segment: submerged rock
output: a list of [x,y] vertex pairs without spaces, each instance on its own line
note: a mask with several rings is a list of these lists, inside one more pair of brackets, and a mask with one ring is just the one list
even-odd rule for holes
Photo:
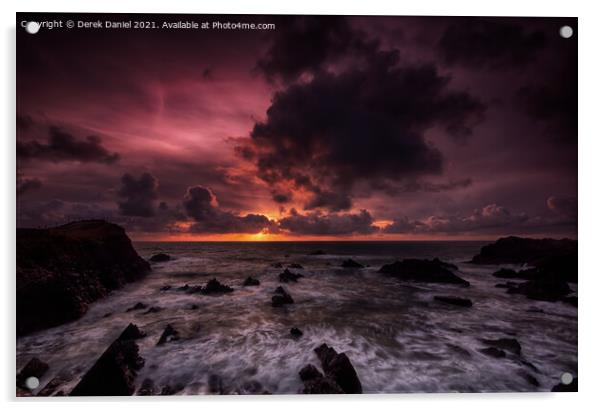
[[137,329],[134,325],[130,324],[112,344],[107,349],[90,369],[86,373],[71,392],[70,396],[121,396],[132,395],[135,390],[135,386],[134,382],[138,372],[144,365],[144,359],[138,355],[138,346],[135,341],[138,334]]
[[443,283],[456,284],[464,286],[469,286],[469,282],[461,278],[451,271],[448,264],[442,262],[437,259],[431,260],[409,259],[405,259],[402,261],[397,261],[391,264],[385,265],[380,268],[379,272],[384,273],[405,281],[412,281],[430,283]]
[[258,286],[260,285],[260,281],[257,279],[250,276],[248,277],[247,277],[243,283],[243,286]]
[[481,349],[478,351],[488,356],[496,358],[504,358],[506,355],[504,351],[500,349],[493,347],[489,347],[487,348]]
[[289,269],[285,269],[285,271],[279,274],[279,281],[284,283],[295,282],[304,275],[291,272]]
[[271,267],[281,269],[279,268],[283,268],[283,264],[279,262],[278,262],[271,264]]
[[341,265],[341,267],[346,268],[363,268],[365,267],[361,264],[357,262],[352,259],[348,259],[344,261],[343,261]]
[[175,341],[179,340],[179,332],[169,324],[168,324],[161,335],[159,340],[156,345],[162,345],[168,342]]
[[563,299],[564,297],[572,292],[570,288],[566,282],[553,280],[537,279],[518,284],[516,286],[508,288],[507,292],[511,294],[521,294],[532,300],[555,302]]
[[126,312],[130,312],[130,311],[146,309],[147,307],[147,305],[141,302],[138,302],[133,306],[127,309]]
[[150,271],[150,265],[137,254],[123,228],[114,224],[98,220],[91,220],[71,223],[54,228],[42,229],[17,229],[16,238],[16,270],[17,336],[59,325],[79,318],[86,312],[89,304],[105,296],[112,290],[117,289],[128,283],[141,279]]
[[293,298],[290,295],[282,286],[278,286],[275,290],[271,300],[272,300],[272,306],[274,307],[278,307],[282,306],[286,304],[293,304],[294,302]]
[[226,285],[221,284],[216,278],[213,278],[200,290],[202,294],[208,295],[223,294],[233,292],[233,288]]
[[292,263],[288,265],[288,268],[295,269],[303,269],[303,266],[297,263]]
[[28,390],[26,384],[26,380],[31,377],[35,377],[39,379],[47,372],[49,368],[48,364],[40,360],[36,356],[35,358],[30,359],[20,372],[17,374],[16,381],[16,385],[21,388]]
[[515,339],[511,338],[502,338],[498,339],[481,339],[481,342],[486,345],[498,348],[515,354],[520,356],[521,350],[521,346],[519,342]]
[[164,262],[169,261],[172,259],[171,256],[165,253],[159,253],[154,255],[150,258],[151,263],[152,262]]
[[157,313],[163,310],[163,308],[158,306],[153,306],[149,308],[143,313],[144,315]]
[[456,297],[446,296],[434,296],[434,300],[448,304],[461,307],[472,307],[473,305],[472,301],[469,299]]
[[295,327],[294,327],[290,329],[290,334],[295,338],[301,337],[303,334],[303,332],[299,329]]

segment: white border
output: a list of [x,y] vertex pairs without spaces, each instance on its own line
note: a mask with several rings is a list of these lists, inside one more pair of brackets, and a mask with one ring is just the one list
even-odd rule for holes
[[[11,406],[54,408],[77,407],[104,408],[109,401],[113,406],[164,410],[168,401],[187,408],[218,407],[222,408],[243,407],[248,410],[284,407],[288,410],[340,406],[353,410],[372,405],[384,408],[473,409],[503,409],[533,406],[557,409],[598,407],[601,401],[597,394],[599,388],[601,330],[600,303],[602,267],[598,256],[601,247],[597,239],[602,232],[599,213],[602,205],[600,157],[602,153],[600,115],[601,80],[600,29],[602,25],[600,7],[593,1],[564,1],[528,2],[524,0],[506,0],[499,2],[464,0],[422,0],[414,2],[400,2],[373,0],[353,3],[306,0],[292,4],[287,2],[260,0],[215,1],[171,0],[163,2],[126,2],[122,0],[83,1],[67,0],[24,0],[12,5],[5,0],[0,6],[0,18],[2,22],[2,51],[0,67],[4,93],[0,101],[0,123],[3,127],[1,152],[3,156],[0,166],[4,196],[0,203],[2,219],[0,252],[3,305],[1,350],[5,355],[0,373],[0,396]],[[340,397],[313,397],[291,396],[257,397],[162,397],[127,399],[105,399],[101,402],[81,399],[35,401],[14,399],[15,355],[14,320],[15,144],[15,11],[98,12],[209,13],[238,14],[334,14],[399,15],[484,15],[507,16],[562,16],[579,17],[579,239],[580,256],[579,357],[579,394],[471,394],[391,395]]]

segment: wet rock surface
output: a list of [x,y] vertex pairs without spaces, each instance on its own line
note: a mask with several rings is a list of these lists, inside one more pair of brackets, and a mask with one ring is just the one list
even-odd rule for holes
[[292,304],[295,302],[294,301],[290,294],[281,286],[280,286],[275,289],[274,294],[271,299],[273,308],[274,307],[280,307],[287,304]]
[[455,265],[448,264],[437,259],[430,260],[412,259],[405,259],[402,261],[397,261],[391,264],[385,265],[380,268],[379,272],[387,274],[404,281],[412,281],[430,283],[444,283],[455,284],[463,286],[469,286],[469,282],[456,275],[450,268]]
[[209,281],[207,283],[201,290],[200,288],[200,293],[207,295],[216,295],[228,293],[233,292],[233,288],[226,285],[221,284],[215,277]]
[[17,229],[16,253],[17,267],[16,277],[17,323],[17,335],[23,335],[33,331],[48,328],[74,320],[82,316],[87,310],[89,304],[105,296],[112,290],[117,289],[128,283],[141,279],[151,270],[149,264],[138,256],[124,230],[121,226],[98,220],[74,222],[54,228],[42,229]]
[[308,394],[355,394],[362,393],[362,386],[356,372],[349,359],[345,353],[338,353],[335,349],[325,344],[323,344],[313,349],[321,363],[324,374],[320,373],[319,370],[312,365],[308,365],[301,369],[299,373],[301,379],[304,383],[304,388],[302,392]]
[[258,286],[260,285],[260,281],[257,279],[250,276],[248,277],[247,277],[243,283],[243,286]]
[[150,259],[151,262],[156,262],[154,263],[161,262],[166,262],[171,260],[172,259],[171,256],[165,253],[160,253],[153,255]]
[[166,344],[165,343],[179,340],[179,333],[172,325],[168,324],[165,328],[159,339],[157,343],[158,347],[160,345]]
[[279,274],[279,281],[283,283],[296,282],[300,278],[304,276],[301,274],[291,272],[289,269],[285,269],[285,271]]
[[80,381],[70,393],[71,396],[121,396],[132,395],[135,390],[135,380],[137,373],[144,365],[144,359],[138,355],[138,346],[135,341],[138,338],[143,334],[131,323],[113,343],[109,346],[92,367],[85,374]]
[[357,262],[352,259],[347,259],[342,262],[341,267],[346,268],[364,268],[364,265],[361,264]]

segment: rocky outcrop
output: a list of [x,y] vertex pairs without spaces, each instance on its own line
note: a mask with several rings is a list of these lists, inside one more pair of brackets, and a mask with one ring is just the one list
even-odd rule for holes
[[179,332],[169,324],[168,324],[161,335],[159,340],[157,343],[158,346],[164,344],[168,342],[175,341],[179,340]]
[[290,335],[294,338],[298,338],[302,336],[303,334],[303,332],[299,329],[295,327],[294,327],[290,329]]
[[479,351],[485,355],[495,358],[503,358],[506,356],[505,351],[494,347],[487,347],[489,348],[480,349]]
[[304,276],[301,274],[291,272],[289,269],[285,269],[284,272],[280,273],[279,276],[279,281],[283,283],[296,282],[300,278]]
[[137,373],[144,365],[144,359],[138,355],[138,346],[135,340],[145,335],[134,325],[130,324],[122,333],[108,348],[100,357],[70,393],[71,396],[121,396],[132,395],[135,390],[135,380]]
[[221,284],[216,278],[214,278],[207,282],[207,284],[199,291],[203,294],[208,295],[223,294],[233,292],[233,288],[226,285]]
[[572,292],[567,282],[543,279],[536,279],[512,286],[508,288],[507,293],[514,294],[521,294],[532,300],[554,302],[563,300],[566,296]]
[[436,259],[431,260],[409,259],[405,260],[382,266],[378,272],[384,273],[405,281],[412,281],[428,283],[444,283],[455,284],[463,286],[469,286],[469,282],[456,275],[452,270],[451,265]]
[[301,369],[299,373],[301,379],[304,383],[304,388],[302,392],[308,394],[353,394],[362,393],[362,386],[356,372],[349,359],[345,353],[338,353],[330,346],[323,344],[314,349],[321,363],[324,374],[312,365],[308,365]]
[[472,301],[470,299],[448,296],[434,296],[434,300],[440,302],[456,306],[469,308],[467,307],[472,307],[473,305]]
[[258,286],[260,285],[260,281],[257,279],[250,276],[248,277],[247,277],[243,283],[243,286]]
[[363,268],[365,267],[361,264],[357,262],[352,259],[348,259],[344,261],[343,261],[341,265],[341,267],[346,268]]
[[293,298],[290,295],[282,286],[280,286],[275,289],[274,294],[271,299],[273,308],[274,307],[280,307],[286,304],[293,304],[294,302]]
[[[494,243],[482,247],[479,253],[472,258],[471,262],[477,264],[527,264],[541,271],[529,272],[530,275],[546,275],[556,280],[560,280],[577,283],[577,241],[568,239],[557,240],[553,239],[537,239],[513,237],[506,237],[498,240]],[[508,276],[497,276],[508,278]]]
[[61,324],[81,317],[87,310],[89,304],[128,283],[142,278],[150,269],[149,264],[138,256],[124,230],[120,226],[103,221],[91,220],[70,223],[62,226],[46,229],[17,229],[16,254],[16,266],[17,336]]
[[170,255],[165,253],[160,253],[153,255],[150,259],[151,262],[156,262],[154,263],[162,262],[166,262],[171,260],[172,259]]

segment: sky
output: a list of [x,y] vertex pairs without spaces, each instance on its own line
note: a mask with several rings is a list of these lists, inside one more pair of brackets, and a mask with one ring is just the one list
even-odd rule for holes
[[[577,20],[570,18],[522,18],[154,15],[142,17],[159,21],[232,21],[275,24],[275,30],[155,30],[45,29],[34,35],[17,30],[17,227],[46,227],[82,219],[100,218],[122,225],[134,240],[456,240],[493,239],[506,235],[577,238]],[[19,14],[16,19],[47,20],[64,16]],[[106,20],[107,15],[71,15],[75,20]],[[570,24],[575,34],[569,39],[559,36],[559,28]],[[110,15],[113,20],[131,20],[132,16]]]

